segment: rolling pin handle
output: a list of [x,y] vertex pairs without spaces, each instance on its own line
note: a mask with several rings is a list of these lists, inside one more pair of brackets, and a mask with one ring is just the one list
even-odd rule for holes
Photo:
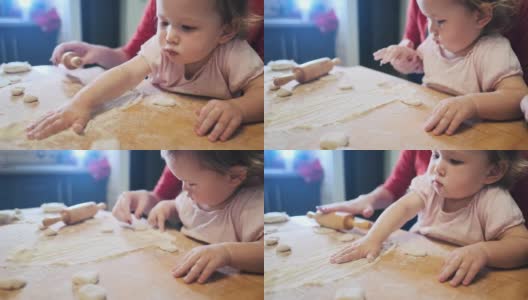
[[42,220],[42,223],[44,227],[48,227],[58,222],[62,221],[62,217],[49,217],[51,218],[46,218]]
[[276,77],[273,80],[273,84],[278,87],[282,86],[293,80],[297,79],[296,78],[294,74],[289,74],[291,75],[287,75]]
[[341,59],[337,58],[333,58],[335,59],[332,59],[332,62],[334,66],[339,65],[342,63]]
[[315,219],[316,213],[312,212],[313,211],[308,211],[306,216],[309,218],[314,219]]
[[106,204],[101,202],[102,203],[97,204],[98,209],[101,210],[105,210],[106,208]]

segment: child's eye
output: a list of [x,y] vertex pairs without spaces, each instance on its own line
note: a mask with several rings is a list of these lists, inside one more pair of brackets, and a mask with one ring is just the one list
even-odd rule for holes
[[160,21],[160,26],[162,27],[166,27],[170,24],[168,22],[164,21]]
[[443,24],[447,21],[444,20],[437,20],[436,22],[438,26],[444,25]]
[[463,163],[462,161],[453,159],[450,159],[450,163],[454,165],[459,165]]
[[181,25],[181,27],[182,31],[186,32],[190,32],[196,29],[196,27],[194,27],[186,25]]
[[438,154],[440,153],[434,152],[433,152],[432,156],[434,159],[438,159],[440,155]]

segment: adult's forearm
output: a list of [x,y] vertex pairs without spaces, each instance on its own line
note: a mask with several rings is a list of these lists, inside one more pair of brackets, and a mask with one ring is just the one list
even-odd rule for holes
[[101,66],[106,69],[110,69],[122,64],[130,59],[122,48],[117,48],[113,49],[108,47],[102,46],[96,46],[98,52],[97,63]]

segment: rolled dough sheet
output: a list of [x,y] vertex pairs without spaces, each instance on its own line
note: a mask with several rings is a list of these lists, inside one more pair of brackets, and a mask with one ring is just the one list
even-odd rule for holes
[[[53,265],[74,265],[107,259],[150,247],[155,249],[170,243],[175,238],[167,232],[162,233],[150,228],[143,231],[133,231],[116,227],[116,234],[107,234],[101,233],[101,229],[108,226],[109,222],[113,221],[111,216],[97,217],[86,222],[71,226],[65,226],[59,229],[59,234],[52,239],[42,237],[38,237],[38,233],[35,229],[36,224],[22,224],[2,227],[1,237],[17,238],[17,232],[24,231],[23,235],[18,233],[18,242],[5,243],[9,245],[18,244],[18,247],[7,249],[8,257],[0,257],[0,267],[22,265],[32,266]],[[33,240],[23,237],[34,236]],[[0,251],[1,254],[7,251]]]

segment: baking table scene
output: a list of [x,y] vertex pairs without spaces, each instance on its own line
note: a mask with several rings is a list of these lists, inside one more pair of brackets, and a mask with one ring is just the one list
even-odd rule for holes
[[[164,231],[153,225],[146,220],[156,206],[175,207],[175,198],[182,189],[180,181],[166,168],[159,151],[78,151],[0,151],[0,299],[69,299],[92,300],[117,299],[239,299],[263,299],[263,274],[240,271],[229,263],[217,265],[205,279],[192,278],[187,268],[182,276],[175,275],[175,267],[181,266],[202,249],[212,245],[186,231],[179,218],[167,218]],[[153,186],[157,179],[163,187],[163,192]],[[141,213],[138,207],[144,204],[150,207]],[[123,219],[123,208],[130,219],[130,223]],[[145,204],[146,198],[160,200],[153,203]]]
[[[265,25],[266,46],[265,59],[265,149],[272,149],[431,149],[528,149],[528,88],[526,84],[528,70],[527,24],[518,20],[525,19],[528,7],[523,1],[505,6],[494,6],[493,13],[477,34],[468,34],[466,41],[461,34],[468,28],[453,28],[447,33],[431,25],[431,15],[439,15],[436,7],[431,8],[416,0],[358,3],[319,0],[307,1],[278,0],[266,6]],[[459,7],[445,6],[443,11],[451,17]],[[502,14],[520,16],[520,19],[501,19]],[[464,8],[474,9],[474,2],[466,1]]]
[[[264,226],[265,260],[264,289],[265,299],[324,299],[347,300],[402,299],[505,299],[526,299],[528,292],[526,281],[528,274],[528,232],[525,221],[528,214],[528,208],[525,204],[528,178],[525,172],[508,191],[498,186],[484,186],[462,206],[452,209],[451,202],[461,203],[462,199],[450,197],[449,191],[454,188],[453,178],[464,172],[461,168],[454,173],[443,161],[446,155],[453,159],[463,159],[470,165],[470,157],[486,154],[485,151],[424,151],[406,150],[402,151],[322,150],[315,151],[267,150],[266,155],[266,184]],[[490,223],[499,224],[504,233],[499,234]],[[517,231],[518,239],[508,235]],[[460,193],[471,191],[458,188]],[[498,263],[502,258],[510,262]],[[446,173],[440,177],[436,172]],[[472,184],[466,180],[464,186]]]

